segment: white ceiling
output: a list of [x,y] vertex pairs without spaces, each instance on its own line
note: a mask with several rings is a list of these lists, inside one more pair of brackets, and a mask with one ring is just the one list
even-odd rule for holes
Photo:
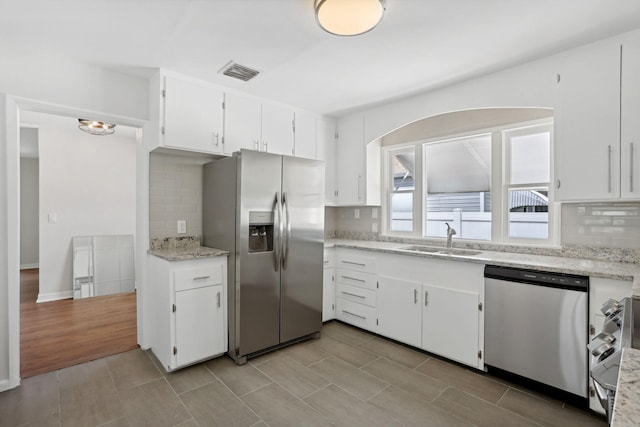
[[[337,37],[324,32],[315,23],[312,0],[1,0],[0,5],[0,64],[4,52],[35,54],[45,51],[72,57],[125,72],[148,76],[154,67],[162,67],[320,113],[337,115],[353,109],[431,89],[563,50],[580,44],[640,27],[640,0],[387,0],[385,17],[377,28],[364,35],[348,38]],[[230,60],[261,70],[261,74],[250,82],[241,82],[216,73]]]

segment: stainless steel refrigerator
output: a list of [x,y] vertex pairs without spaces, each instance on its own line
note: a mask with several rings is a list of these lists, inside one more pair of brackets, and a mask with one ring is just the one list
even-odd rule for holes
[[324,219],[324,162],[247,150],[241,150],[232,157],[216,160],[204,166],[203,183],[203,245],[230,250],[228,276],[229,355],[239,364],[245,363],[248,357],[319,332],[322,324],[322,294]]

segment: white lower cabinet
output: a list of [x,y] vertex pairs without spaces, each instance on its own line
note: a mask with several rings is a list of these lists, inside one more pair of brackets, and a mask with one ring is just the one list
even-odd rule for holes
[[476,368],[483,369],[484,315],[482,309],[484,298],[484,265],[463,261],[443,260],[338,248],[336,252],[336,319]]
[[481,367],[479,352],[479,319],[478,310],[481,296],[475,292],[464,291],[428,285],[423,285],[422,336],[422,349],[440,355],[464,364],[476,367]]
[[323,287],[323,304],[322,321],[324,322],[335,319],[336,287],[335,278],[334,250],[330,248],[324,250]]
[[220,355],[227,351],[227,319],[226,315],[227,301],[226,293],[227,275],[227,256],[193,260],[169,261],[153,256],[149,256],[149,283],[153,284],[150,289],[149,320],[151,350],[167,371],[172,371],[188,365]]
[[379,288],[377,294],[378,333],[404,343],[417,347],[421,346],[422,337],[421,333],[422,299],[422,286],[420,282],[404,280],[383,276],[379,276]]

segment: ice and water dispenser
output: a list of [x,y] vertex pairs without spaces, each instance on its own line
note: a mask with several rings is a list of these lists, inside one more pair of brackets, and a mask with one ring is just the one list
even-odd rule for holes
[[249,253],[260,252],[268,252],[273,250],[274,217],[273,212],[255,211],[249,211]]

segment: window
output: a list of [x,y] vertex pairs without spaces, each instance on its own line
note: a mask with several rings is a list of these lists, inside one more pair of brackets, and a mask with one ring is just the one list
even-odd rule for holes
[[552,241],[550,218],[550,202],[552,123],[547,119],[454,137],[437,139],[384,148],[387,175],[386,213],[385,232],[392,234],[407,234],[417,237],[446,238],[447,223],[457,231],[454,239],[548,243]]
[[415,151],[414,147],[391,151],[389,163],[390,167],[390,198],[389,202],[390,208],[390,230],[396,232],[412,232],[414,227],[413,208],[413,204],[415,188]]
[[426,169],[425,231],[424,235],[428,237],[446,237],[446,223],[450,224],[457,232],[454,238],[491,240],[491,133],[452,140],[439,141],[434,143],[425,143],[423,147]]
[[527,128],[504,132],[507,152],[508,173],[505,184],[508,203],[508,225],[507,236],[511,239],[549,239],[549,198],[550,164],[551,130],[549,126]]

